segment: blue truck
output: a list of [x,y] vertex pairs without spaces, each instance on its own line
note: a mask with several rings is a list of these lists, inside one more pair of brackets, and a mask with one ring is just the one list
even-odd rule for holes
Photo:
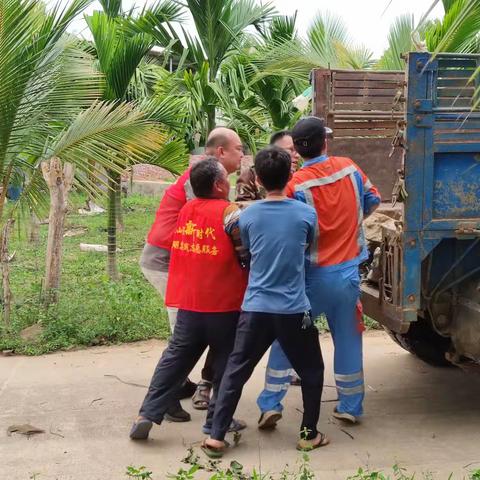
[[[364,76],[361,84],[354,84],[355,72],[347,85],[346,72],[330,78],[330,87],[325,90],[320,71],[315,77],[320,100],[313,112],[326,117],[334,130],[333,151],[341,155],[342,145],[339,141],[350,142],[351,155],[375,182],[376,174],[384,196],[397,202],[396,208],[384,208],[384,213],[393,220],[381,226],[381,238],[370,243],[371,257],[364,269],[362,296],[365,314],[378,321],[398,344],[428,363],[436,365],[455,365],[467,369],[478,369],[480,365],[480,107],[480,55],[454,54],[437,54],[417,52],[406,55],[406,72],[389,72],[382,78]],[[382,159],[388,173],[394,172],[397,178],[393,194],[388,192],[392,182],[375,165]],[[385,141],[391,142],[392,136],[395,155],[389,155]],[[350,137],[336,138],[339,132],[350,130]],[[376,149],[371,159],[368,155],[368,142]],[[373,125],[377,125],[376,134],[371,134]],[[365,126],[358,128],[354,122],[360,122]],[[360,159],[356,151],[362,152]]]

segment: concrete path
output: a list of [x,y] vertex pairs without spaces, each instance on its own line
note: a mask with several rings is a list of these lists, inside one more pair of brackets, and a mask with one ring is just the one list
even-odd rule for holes
[[[154,472],[154,479],[165,479],[167,473],[177,471],[189,445],[201,440],[202,412],[192,411],[193,421],[185,424],[165,424],[154,428],[149,442],[135,443],[128,440],[129,429],[146,389],[125,384],[118,380],[146,385],[164,345],[156,340],[115,347],[104,347],[32,358],[24,357],[0,357],[0,432],[0,478],[6,480],[29,479],[124,480],[127,465],[145,465]],[[407,466],[411,472],[433,472],[435,479],[447,479],[450,472],[455,472],[455,479],[463,478],[467,470],[480,467],[480,378],[452,369],[436,369],[427,366],[399,348],[382,332],[367,334],[365,341],[367,388],[366,414],[362,424],[354,427],[339,426],[330,416],[336,395],[333,385],[331,339],[327,336],[322,339],[327,371],[321,424],[332,440],[332,445],[311,454],[311,465],[321,479],[344,479],[360,466],[389,469],[396,463]],[[266,359],[264,358],[244,391],[237,416],[248,421],[250,427],[243,435],[241,444],[226,456],[226,464],[234,458],[249,468],[261,467],[262,471],[279,472],[287,462],[293,466],[299,458],[294,448],[301,408],[300,389],[292,387],[287,397],[285,416],[277,431],[269,434],[261,433],[255,428],[258,414],[254,400],[262,385]],[[22,435],[6,436],[8,425],[26,423],[45,429],[46,433],[27,438]],[[191,412],[190,401],[183,403]],[[198,380],[198,369],[192,377]]]

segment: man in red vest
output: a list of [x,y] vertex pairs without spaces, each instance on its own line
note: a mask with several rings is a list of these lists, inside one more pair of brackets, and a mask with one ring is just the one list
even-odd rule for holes
[[[190,182],[190,169],[188,169],[177,181],[166,190],[156,214],[155,220],[148,235],[140,261],[140,266],[145,277],[156,289],[163,299],[164,297],[167,283],[170,259],[170,254],[174,232],[180,210],[186,202],[194,197]],[[206,154],[214,157],[224,166],[228,173],[233,173],[238,169],[243,156],[243,145],[238,135],[232,130],[221,127],[213,130],[209,135],[206,146]],[[208,409],[211,383],[213,375],[210,358],[208,355],[202,374],[202,380],[199,384],[193,400],[195,409]],[[167,414],[169,421],[190,421],[190,416],[181,406],[177,399],[172,405]],[[177,309],[173,307],[167,307],[171,332],[173,332],[177,313]],[[192,395],[196,385],[187,380],[180,397]]]
[[[149,389],[130,433],[132,439],[146,439],[153,424],[162,422],[170,404],[176,397],[181,386],[207,347],[209,346],[214,367],[213,382],[213,395],[210,402],[204,432],[209,433],[214,409],[217,389],[223,374],[228,357],[233,348],[238,318],[247,282],[247,270],[241,266],[234,243],[227,232],[239,208],[227,201],[230,188],[226,169],[214,158],[207,158],[194,166],[190,172],[190,181],[195,198],[184,205],[179,214],[177,223],[172,236],[169,276],[166,293],[166,306],[179,309],[172,337],[155,370]],[[229,430],[237,431],[246,427],[245,423],[234,419]]]

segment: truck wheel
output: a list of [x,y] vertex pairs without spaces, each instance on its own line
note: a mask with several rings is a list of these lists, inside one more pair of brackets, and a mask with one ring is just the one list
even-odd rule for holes
[[441,336],[432,328],[428,321],[422,318],[418,318],[418,321],[412,323],[407,333],[397,333],[385,327],[384,328],[391,338],[399,345],[406,350],[430,365],[444,367],[453,365],[444,357],[451,345],[450,339]]

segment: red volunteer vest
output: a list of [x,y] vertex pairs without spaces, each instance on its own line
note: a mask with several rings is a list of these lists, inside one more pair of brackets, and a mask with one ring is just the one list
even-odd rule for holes
[[190,168],[183,175],[179,177],[177,181],[166,190],[156,213],[155,220],[147,236],[147,243],[154,246],[170,250],[179,213],[181,209],[187,201],[187,189],[190,173]]
[[248,273],[240,267],[232,242],[224,230],[224,212],[230,203],[224,200],[194,199],[186,204],[180,212],[173,238],[165,305],[197,312],[221,312],[240,311],[248,279]]

